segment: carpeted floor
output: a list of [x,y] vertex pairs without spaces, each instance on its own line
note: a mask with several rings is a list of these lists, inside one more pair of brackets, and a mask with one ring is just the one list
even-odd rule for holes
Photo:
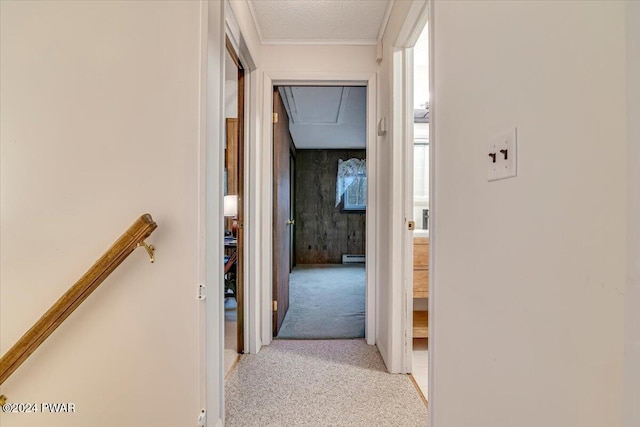
[[327,265],[297,265],[290,274],[290,306],[277,337],[281,339],[330,339],[363,338],[365,331],[365,271],[364,264],[331,264]]
[[233,298],[225,298],[224,306],[225,310],[224,339],[225,344],[224,355],[225,376],[229,373],[239,356],[237,352],[237,301]]
[[325,426],[376,427],[396,426],[409,427],[428,426],[428,412],[416,389],[407,375],[388,374],[377,348],[366,344],[364,340],[274,340],[271,345],[264,347],[258,354],[244,355],[229,376],[225,385],[226,407],[226,426],[253,427]]

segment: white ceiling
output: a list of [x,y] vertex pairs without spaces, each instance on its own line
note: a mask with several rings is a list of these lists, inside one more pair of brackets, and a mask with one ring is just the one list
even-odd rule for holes
[[259,35],[263,44],[375,44],[381,39],[391,10],[392,2],[388,0],[326,0],[322,1],[302,0],[247,0]]
[[284,86],[279,89],[289,117],[290,132],[297,149],[350,149],[355,148],[362,149],[366,148],[366,87],[333,87],[303,86]]

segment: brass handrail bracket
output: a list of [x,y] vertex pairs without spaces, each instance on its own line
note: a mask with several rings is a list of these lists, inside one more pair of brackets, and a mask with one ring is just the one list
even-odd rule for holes
[[149,256],[151,264],[152,263],[154,263],[155,259],[155,247],[152,245],[147,244],[145,241],[142,241],[137,244],[137,247],[144,247],[146,250]]

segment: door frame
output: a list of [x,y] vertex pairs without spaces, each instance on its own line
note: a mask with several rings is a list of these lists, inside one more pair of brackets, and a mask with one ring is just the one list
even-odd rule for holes
[[[430,404],[430,420],[434,419],[435,407],[435,355],[436,329],[435,312],[436,290],[436,280],[435,276],[436,266],[436,231],[437,219],[436,199],[437,193],[435,184],[436,180],[436,150],[437,142],[435,117],[436,104],[435,99],[436,88],[435,79],[435,23],[434,0],[427,0],[427,13],[429,37],[429,106],[430,110],[429,137],[429,224],[429,243],[430,247],[429,272],[429,307],[428,320],[430,327],[430,350],[428,356],[428,376],[428,396]],[[435,423],[432,420],[431,424],[434,427]]]
[[[263,195],[262,206],[273,207],[273,137],[272,133],[273,101],[273,86],[292,85],[334,86],[339,85],[362,86],[367,87],[367,105],[366,146],[368,190],[367,195],[366,228],[366,282],[365,339],[370,346],[376,344],[376,320],[377,264],[376,228],[377,212],[380,208],[377,203],[377,165],[376,146],[377,142],[376,119],[377,97],[377,73],[302,73],[286,72],[264,72],[262,86],[262,146],[259,154],[259,168],[250,170],[251,182],[256,182],[256,189]],[[261,294],[261,342],[265,345],[270,344],[273,338],[272,311],[273,245],[272,232],[273,214],[272,209],[266,208],[260,214],[260,229],[257,233],[257,238],[262,242],[261,267],[259,280],[250,284],[258,288],[249,292]]]
[[[393,190],[402,194],[402,203],[394,204],[393,209],[396,215],[405,215],[405,210],[413,206],[412,182],[413,178],[413,106],[411,102],[413,95],[413,48],[425,26],[428,22],[429,42],[429,88],[430,92],[429,107],[430,112],[429,129],[429,283],[428,317],[429,327],[428,397],[430,412],[430,419],[433,420],[435,395],[434,391],[436,331],[435,313],[436,287],[435,273],[436,269],[436,246],[437,212],[435,183],[436,179],[436,168],[435,109],[434,96],[435,92],[434,51],[434,2],[430,0],[413,0],[410,12],[400,31],[395,47],[394,68],[399,72],[394,74],[394,85],[400,89],[401,96],[394,100],[394,111],[403,112],[394,116],[394,124],[401,128],[398,137],[403,138],[401,146],[402,153],[391,167],[398,170],[403,179]],[[406,216],[400,244],[396,256],[403,260],[401,269],[403,292],[403,312],[401,322],[402,328],[403,350],[401,358],[401,373],[410,373],[412,366],[413,335],[413,232],[408,231]]]
[[244,353],[257,353],[262,345],[258,331],[260,326],[260,302],[259,295],[255,293],[255,284],[258,280],[260,254],[262,250],[261,245],[255,234],[259,228],[258,224],[260,197],[255,181],[252,181],[252,173],[257,168],[260,145],[258,139],[259,119],[259,80],[256,64],[248,46],[229,0],[224,0],[224,8],[225,36],[230,42],[244,68],[244,151],[243,155],[244,169],[243,173],[244,187],[244,200],[242,207],[244,213],[243,232],[243,241],[244,251],[242,255],[243,269],[243,318]]
[[[423,0],[417,0],[410,6],[413,10],[407,15],[413,19],[408,19],[404,24],[399,34],[394,55],[394,84],[400,96],[394,98],[394,128],[398,129],[397,140],[403,142],[397,147],[401,154],[394,157],[395,161],[393,167],[398,169],[402,178],[394,189],[394,193],[402,195],[402,202],[394,204],[394,209],[400,217],[404,218],[402,230],[398,233],[402,236],[402,243],[399,247],[397,256],[402,260],[400,275],[403,279],[402,284],[403,306],[401,323],[403,332],[402,337],[401,373],[412,373],[413,331],[413,250],[414,232],[408,230],[408,222],[414,220],[413,215],[413,161],[414,157],[413,88],[414,75],[413,70],[414,62],[413,49],[427,23],[429,16],[429,3]],[[431,280],[429,280],[430,292],[429,304],[431,302]],[[430,337],[429,342],[431,348],[432,341]],[[430,189],[430,205],[431,203],[431,187]],[[430,169],[430,183],[432,178]]]
[[[200,350],[198,359],[200,383],[199,391],[201,416],[206,416],[213,425],[224,425],[224,356],[223,239],[224,233],[222,200],[224,192],[223,184],[224,152],[223,140],[225,123],[224,116],[224,70],[225,36],[224,22],[225,16],[223,3],[206,0],[200,0],[200,62],[199,85],[200,95],[199,118],[198,187],[198,287],[205,290],[203,296],[201,291],[196,294],[202,302],[198,313]],[[206,288],[210,290],[207,298]]]
[[243,259],[245,263],[244,339],[245,351],[256,352],[261,344],[249,340],[252,328],[256,330],[260,320],[256,313],[259,308],[259,300],[247,291],[251,283],[255,283],[258,267],[253,261],[259,257],[259,244],[253,236],[259,206],[256,202],[256,191],[247,171],[256,167],[256,158],[258,115],[258,83],[256,66],[228,1],[200,0],[200,17],[199,134],[197,166],[198,170],[198,210],[197,215],[198,255],[198,283],[194,284],[199,290],[193,294],[202,301],[198,313],[200,350],[198,355],[199,389],[201,416],[209,420],[209,425],[224,426],[224,321],[223,238],[224,234],[223,213],[224,127],[224,58],[227,36],[245,68],[244,134],[245,138],[244,175],[245,249]]

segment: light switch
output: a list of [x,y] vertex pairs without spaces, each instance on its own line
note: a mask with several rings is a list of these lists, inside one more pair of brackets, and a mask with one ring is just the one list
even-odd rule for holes
[[488,165],[488,181],[493,181],[517,176],[517,128],[515,127],[507,131],[499,134],[489,139],[486,161]]

